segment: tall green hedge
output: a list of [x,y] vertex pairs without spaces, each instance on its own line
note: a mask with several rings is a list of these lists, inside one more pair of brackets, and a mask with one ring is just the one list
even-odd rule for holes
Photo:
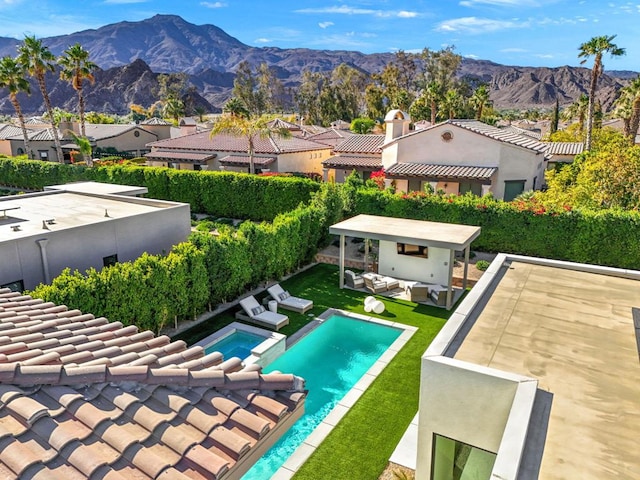
[[548,212],[543,209],[520,209],[517,203],[500,202],[487,197],[461,196],[417,195],[395,194],[375,189],[359,189],[355,197],[354,213],[360,213],[481,226],[483,231],[473,244],[474,248],[485,251],[510,253],[633,269],[640,269],[640,213],[636,211],[606,210],[592,211],[588,210]]
[[91,181],[147,187],[149,197],[159,199],[190,203],[192,212],[209,214],[213,216],[272,221],[279,214],[293,210],[303,203],[308,203],[312,195],[319,190],[320,184],[306,178],[292,177],[263,177],[241,173],[197,171],[127,165],[89,167],[31,160],[22,160],[10,158],[0,158],[0,185],[13,186],[26,189],[41,190],[44,186],[79,181]]
[[328,184],[306,205],[302,205],[290,212],[278,215],[271,223],[246,221],[236,230],[229,227],[221,227],[217,236],[202,232],[193,232],[188,241],[178,245],[166,256],[144,254],[135,261],[120,263],[99,271],[92,269],[84,273],[66,270],[49,285],[40,285],[31,293],[35,297],[106,317],[113,321],[118,321],[157,331],[175,319],[182,320],[192,318],[210,306],[235,298],[247,290],[267,280],[278,279],[312,260],[319,246],[323,246],[329,226],[342,211],[339,188]]

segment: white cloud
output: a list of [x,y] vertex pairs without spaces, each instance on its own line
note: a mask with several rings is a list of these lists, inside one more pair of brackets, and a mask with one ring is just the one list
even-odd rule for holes
[[105,0],[103,4],[130,4],[145,3],[149,0]]
[[506,48],[499,50],[500,52],[505,53],[522,53],[527,52],[527,50],[522,48],[519,48],[514,47],[510,48]]
[[535,54],[534,56],[538,58],[547,59],[551,59],[556,57],[552,54]]
[[466,0],[459,3],[461,6],[468,7],[473,7],[486,5],[490,6],[507,7],[537,7],[541,5],[535,0]]
[[486,33],[490,33],[507,29],[520,28],[528,26],[527,22],[495,20],[486,18],[470,17],[464,17],[443,21],[436,26],[435,30],[440,32],[449,33],[479,34]]
[[227,6],[227,4],[222,2],[210,2],[204,1],[206,2],[201,2],[200,5],[209,8],[215,9],[219,8],[223,8]]
[[266,38],[262,37],[255,40],[255,43],[269,43],[273,40]]
[[358,8],[343,5],[341,6],[337,6],[317,8],[308,8],[295,10],[295,13],[308,14],[331,14],[354,15],[368,15],[385,18],[393,17],[402,18],[413,18],[419,16],[418,12],[407,11],[403,10],[399,11]]
[[319,27],[323,29],[325,29],[329,27],[334,25],[334,23],[329,21],[325,21],[327,22],[322,22],[318,23]]
[[476,60],[480,58],[478,55],[472,54],[468,54],[463,56],[466,58],[467,58],[471,59]]

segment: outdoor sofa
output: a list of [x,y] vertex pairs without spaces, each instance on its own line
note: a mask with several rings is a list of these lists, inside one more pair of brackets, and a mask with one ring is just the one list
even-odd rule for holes
[[351,288],[357,289],[364,288],[365,282],[362,276],[356,274],[351,270],[344,270],[344,279],[347,286]]
[[399,281],[392,277],[384,276],[380,275],[370,272],[369,272],[362,275],[366,288],[373,293],[379,293],[399,288]]
[[279,284],[276,284],[266,289],[270,295],[278,304],[282,308],[303,314],[307,311],[313,308],[313,301],[290,295],[288,291],[284,290]]
[[237,319],[242,320],[269,328],[277,330],[289,324],[289,320],[288,316],[282,314],[269,311],[263,306],[258,303],[254,296],[249,296],[240,301],[239,304],[242,308],[242,311],[238,311],[235,315]]

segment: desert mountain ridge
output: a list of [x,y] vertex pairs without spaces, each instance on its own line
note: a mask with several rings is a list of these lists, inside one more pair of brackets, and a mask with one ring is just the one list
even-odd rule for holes
[[[230,96],[233,85],[234,72],[240,62],[246,60],[255,65],[265,62],[273,68],[285,86],[294,87],[299,83],[303,70],[330,71],[343,62],[370,73],[379,72],[395,56],[390,53],[365,54],[355,51],[338,50],[284,49],[273,47],[252,47],[241,42],[214,25],[194,25],[175,15],[156,15],[140,22],[120,22],[67,35],[43,38],[43,42],[56,56],[76,41],[91,53],[91,59],[101,68],[95,73],[96,83],[85,88],[87,110],[115,113],[128,113],[128,104],[133,103],[149,106],[157,100],[154,94],[159,73],[185,72],[198,91],[194,102],[212,112],[218,111]],[[590,69],[566,66],[556,68],[507,66],[488,61],[463,58],[459,76],[482,81],[489,85],[491,98],[498,109],[513,108],[551,107],[557,98],[564,105],[571,103],[589,89]],[[635,72],[605,71],[599,82],[599,97],[604,109],[608,110],[627,80],[636,76]],[[77,101],[75,93],[68,84],[52,74],[46,79],[54,106],[73,110]],[[31,96],[19,96],[25,112],[41,113],[45,109],[37,86],[33,83]],[[0,36],[0,55],[15,56],[20,40]],[[14,113],[5,91],[0,91],[0,113]]]

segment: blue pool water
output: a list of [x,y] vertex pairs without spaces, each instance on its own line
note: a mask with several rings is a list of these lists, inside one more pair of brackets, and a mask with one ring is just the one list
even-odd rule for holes
[[233,333],[210,345],[205,349],[205,355],[216,351],[223,354],[225,360],[234,357],[244,359],[251,354],[251,350],[264,341],[264,337],[240,330],[235,330]]
[[266,373],[276,370],[293,373],[304,378],[309,393],[305,403],[305,413],[275,445],[243,476],[241,480],[264,480],[270,478],[312,431],[398,337],[403,330],[387,326],[335,315],[329,318],[263,370]]

